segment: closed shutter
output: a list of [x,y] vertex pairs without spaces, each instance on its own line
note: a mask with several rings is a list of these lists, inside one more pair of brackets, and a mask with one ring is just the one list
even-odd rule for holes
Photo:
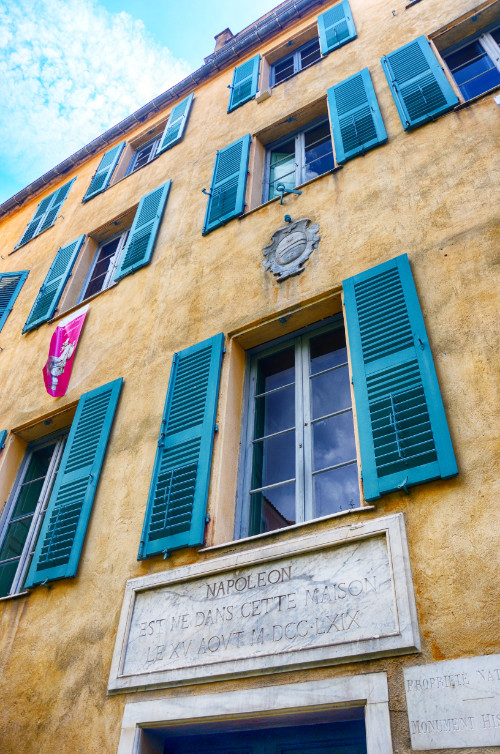
[[158,230],[170,188],[171,180],[142,197],[140,202],[117,270],[114,277],[115,282],[144,266],[150,262]]
[[33,217],[15,248],[18,248],[48,228],[54,223],[75,179],[75,178],[44,199],[40,203]]
[[203,543],[218,395],[220,371],[224,339],[222,333],[174,355],[160,434],[153,471],[138,559],[183,547],[199,545]]
[[242,213],[245,205],[245,194],[249,151],[251,139],[249,134],[240,139],[217,153],[214,169],[209,199],[206,212],[203,230],[204,235],[219,226]]
[[361,454],[362,474],[365,500],[375,500],[383,494],[437,478],[448,478],[457,474],[457,468],[429,344],[407,255],[403,255],[346,280],[343,284]]
[[7,435],[7,430],[1,430],[0,433],[0,451],[5,447],[5,443]]
[[381,59],[382,65],[391,89],[404,129],[415,128],[448,111],[458,104],[458,99],[446,77],[425,36],[421,36]]
[[387,141],[387,136],[368,68],[363,70],[328,89],[328,102],[337,162],[342,163]]
[[170,115],[161,139],[160,145],[157,152],[158,154],[170,148],[182,140],[189,115],[194,95],[192,92],[190,95],[174,107]]
[[325,55],[356,38],[357,35],[352,16],[348,0],[343,1],[319,15],[317,21],[320,40],[321,55]]
[[229,88],[231,92],[229,100],[228,113],[235,109],[249,100],[254,98],[258,90],[258,84],[260,60],[260,55],[257,55],[234,69],[232,84]]
[[0,332],[9,314],[29,272],[30,271],[15,272],[0,273]]
[[79,402],[56,478],[25,585],[29,587],[50,580],[73,577],[76,573],[90,514],[123,379],[119,379],[82,395]]
[[106,189],[108,185],[114,170],[125,146],[125,142],[122,142],[106,152],[103,156],[99,165],[84,196],[82,201],[85,202]]
[[74,241],[62,247],[58,251],[46,277],[24,326],[23,333],[36,328],[53,316],[62,293],[72,269],[75,260],[85,239],[84,234]]

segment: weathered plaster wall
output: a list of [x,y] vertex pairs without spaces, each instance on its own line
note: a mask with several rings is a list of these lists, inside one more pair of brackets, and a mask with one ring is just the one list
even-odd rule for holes
[[[107,679],[126,579],[214,556],[188,550],[138,563],[136,557],[173,352],[221,331],[235,335],[224,360],[209,504],[211,517],[206,544],[220,544],[232,538],[245,342],[253,325],[261,342],[313,320],[303,303],[322,298],[321,312],[338,311],[342,279],[402,253],[409,254],[432,348],[460,471],[456,480],[428,484],[382,498],[372,513],[353,514],[352,520],[404,511],[423,643],[422,654],[201,686],[199,692],[387,670],[394,749],[402,754],[410,748],[402,668],[411,664],[498,651],[498,504],[495,375],[499,373],[495,298],[498,245],[500,238],[498,165],[500,109],[490,96],[410,133],[404,132],[379,61],[381,56],[421,34],[430,34],[475,6],[473,0],[425,0],[406,10],[404,1],[350,0],[359,38],[274,90],[271,98],[259,104],[253,101],[226,115],[231,70],[224,71],[197,91],[183,142],[86,204],[80,202],[102,155],[81,166],[56,225],[11,255],[43,194],[3,221],[0,228],[0,271],[30,269],[30,274],[0,335],[0,427],[18,428],[75,403],[84,392],[121,376],[125,379],[76,579],[34,589],[30,595],[0,602],[0,750],[4,753],[116,752],[123,708],[127,700],[190,694],[190,688],[106,697]],[[215,152],[246,133],[257,134],[326,95],[326,88],[366,66],[370,69],[389,139],[387,144],[310,184],[300,196],[287,196],[285,207],[274,202],[204,237],[200,236],[207,198],[200,191],[210,185]],[[54,323],[22,336],[21,329],[58,246],[89,233],[136,206],[142,195],[170,178],[172,187],[151,264],[92,300],[66,397],[56,400],[46,395],[41,376]],[[302,274],[279,285],[261,266],[263,248],[286,214],[319,222],[321,241]],[[19,458],[19,441],[11,439],[0,457],[0,505],[6,500]],[[270,51],[294,35],[288,30],[261,51]],[[165,116],[161,115],[129,135],[133,139]],[[296,311],[283,326],[276,320],[285,311]],[[314,13],[297,25],[297,31],[314,23]],[[342,517],[318,525],[322,528],[344,523]]]

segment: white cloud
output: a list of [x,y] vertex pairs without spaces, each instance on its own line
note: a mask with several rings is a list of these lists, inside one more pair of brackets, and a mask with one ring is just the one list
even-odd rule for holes
[[4,171],[19,180],[19,188],[33,180],[111,126],[186,76],[191,71],[188,63],[173,57],[168,49],[158,44],[147,32],[142,21],[135,20],[126,12],[112,14],[92,0],[0,0],[0,80],[2,84],[2,95],[0,99],[0,162]]

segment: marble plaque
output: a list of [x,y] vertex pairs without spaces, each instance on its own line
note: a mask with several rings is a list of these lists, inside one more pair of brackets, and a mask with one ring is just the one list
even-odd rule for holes
[[416,750],[425,750],[455,748],[490,747],[500,745],[500,654],[496,654],[441,662],[404,669],[404,674],[412,747]]
[[128,582],[113,661],[109,689],[113,691],[217,679],[336,662],[418,649],[418,637],[415,608],[408,563],[403,516],[399,514],[358,524],[244,551]]

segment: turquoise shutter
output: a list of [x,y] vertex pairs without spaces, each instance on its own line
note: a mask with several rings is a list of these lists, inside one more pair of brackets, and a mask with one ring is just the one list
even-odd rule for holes
[[72,577],[76,574],[78,564],[117,403],[123,379],[118,379],[85,394],[80,398],[48,505],[25,586],[30,587],[48,580]]
[[103,156],[84,196],[82,202],[85,202],[92,198],[106,189],[108,185],[114,170],[125,146],[125,142],[122,142],[106,152]]
[[250,135],[246,135],[237,141],[221,150],[217,153],[203,229],[203,235],[242,213],[245,205],[245,196],[249,151],[251,140]]
[[258,90],[258,84],[260,60],[259,54],[234,69],[232,84],[230,87],[230,95],[228,109],[228,113],[232,111],[241,105],[254,98]]
[[44,199],[40,203],[32,219],[28,225],[16,247],[16,249],[44,231],[54,223],[75,179],[75,178]]
[[429,344],[407,255],[403,255],[343,281],[343,285],[361,455],[362,474],[365,500],[375,500],[383,494],[434,479],[451,477],[457,474],[457,468]]
[[392,92],[404,129],[415,128],[448,111],[458,104],[458,99],[446,77],[425,36],[421,36],[381,59],[382,65]]
[[0,452],[5,447],[5,443],[7,435],[7,430],[1,430],[0,433]]
[[387,141],[387,136],[369,72],[366,68],[360,72],[329,88],[327,92],[330,116],[335,146],[335,153],[337,162],[342,163]]
[[72,269],[75,260],[85,239],[84,234],[74,241],[60,248],[57,253],[31,310],[22,332],[29,331],[38,327],[53,316],[58,302]]
[[161,428],[152,477],[138,559],[183,547],[199,545],[203,543],[218,395],[224,336],[219,334],[174,355]]
[[326,55],[334,50],[356,38],[357,35],[352,16],[348,0],[343,1],[319,15],[317,20],[320,42],[320,47],[322,55]]
[[157,153],[160,154],[173,146],[182,140],[189,115],[194,95],[192,92],[189,96],[175,106],[172,111],[165,127]]
[[15,272],[0,273],[0,331],[5,323],[9,314],[29,272],[30,271]]
[[117,281],[129,274],[150,263],[156,237],[170,188],[171,182],[170,180],[141,198],[119,265],[115,273],[114,280]]

